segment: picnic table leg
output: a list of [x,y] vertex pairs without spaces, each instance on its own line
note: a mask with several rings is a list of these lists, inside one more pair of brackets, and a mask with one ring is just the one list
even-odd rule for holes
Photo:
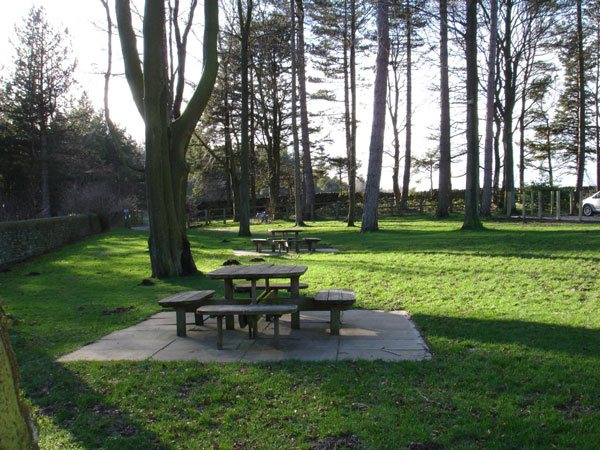
[[217,349],[221,350],[223,347],[223,327],[222,322],[223,316],[219,315],[217,317]]
[[253,339],[257,339],[257,327],[258,319],[259,317],[255,315],[249,317],[249,338]]
[[196,312],[195,313],[195,324],[200,326],[205,324],[204,323],[203,315]]
[[[233,292],[234,294],[233,280],[231,279],[226,279],[224,280],[225,284],[225,299],[229,300],[233,300],[234,297]],[[226,319],[226,329],[229,330],[234,330],[234,317],[229,315],[227,315],[225,321]]]
[[177,336],[181,337],[185,337],[186,335],[186,312],[184,307],[177,307],[179,308],[175,308],[176,314],[176,322]]
[[[291,277],[290,292],[291,298],[299,298],[299,276],[296,277]],[[291,325],[292,329],[300,329],[300,312],[295,312],[291,314]]]
[[274,345],[277,349],[279,346],[279,315],[275,315],[274,317],[273,315],[274,335]]
[[341,324],[340,310],[338,309],[333,309],[331,310],[330,321],[330,334],[333,335],[339,335],[340,328]]

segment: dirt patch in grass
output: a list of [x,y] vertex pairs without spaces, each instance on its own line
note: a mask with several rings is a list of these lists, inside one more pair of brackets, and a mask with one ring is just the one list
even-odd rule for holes
[[354,434],[345,434],[339,436],[329,437],[322,439],[315,443],[311,445],[310,450],[336,450],[341,449],[354,450],[363,449],[363,441]]
[[108,315],[121,314],[132,310],[134,309],[133,305],[128,307],[119,307],[114,309],[101,311],[103,315]]

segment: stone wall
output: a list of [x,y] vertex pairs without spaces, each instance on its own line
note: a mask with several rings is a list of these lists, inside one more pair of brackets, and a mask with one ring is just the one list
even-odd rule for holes
[[78,241],[87,236],[101,231],[100,221],[97,215],[90,214],[21,221],[0,223],[0,267],[48,252],[59,247]]

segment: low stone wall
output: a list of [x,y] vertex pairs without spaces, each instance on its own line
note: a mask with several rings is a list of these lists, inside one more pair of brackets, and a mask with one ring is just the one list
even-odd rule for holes
[[67,244],[78,241],[87,236],[101,231],[100,221],[97,215],[91,214],[89,215],[79,215],[0,223],[0,267],[26,259],[30,257],[40,255]]

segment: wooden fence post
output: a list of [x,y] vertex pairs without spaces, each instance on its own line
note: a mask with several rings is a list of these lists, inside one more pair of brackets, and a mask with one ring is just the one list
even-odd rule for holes
[[209,210],[207,209],[205,209],[205,224],[208,225],[209,223]]
[[560,192],[558,189],[556,192],[556,219],[559,220],[560,220],[560,212],[561,214],[560,207]]
[[526,215],[526,200],[527,196],[526,195],[526,191],[523,191],[522,194],[522,220],[525,221]]
[[556,192],[552,191],[550,193],[551,196],[550,201],[550,214],[551,216],[554,215],[554,203],[555,193]]
[[575,202],[574,199],[574,193],[573,191],[569,191],[569,215],[574,215]]
[[533,216],[535,212],[534,207],[534,191],[532,191],[530,197],[530,205],[531,215]]
[[540,190],[538,190],[538,218],[541,219],[542,217],[542,204],[543,206],[542,197],[542,191]]
[[226,224],[226,208],[223,208],[223,224]]

